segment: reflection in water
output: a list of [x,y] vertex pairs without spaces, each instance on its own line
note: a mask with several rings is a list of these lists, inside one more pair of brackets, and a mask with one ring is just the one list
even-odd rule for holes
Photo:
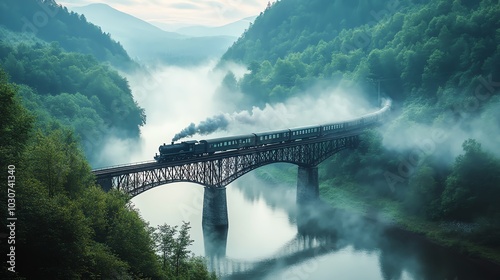
[[387,228],[373,221],[342,211],[336,210],[320,201],[312,205],[298,208],[295,203],[295,186],[291,185],[268,184],[248,174],[234,182],[227,189],[227,196],[229,223],[229,229],[216,231],[203,229],[201,224],[203,193],[203,187],[193,184],[174,184],[158,187],[134,198],[133,202],[140,210],[142,216],[154,226],[165,223],[172,225],[181,225],[183,220],[191,222],[191,236],[195,241],[190,249],[197,255],[203,255],[207,257],[209,267],[224,279],[380,279],[388,280],[397,279],[438,279],[442,280],[485,279],[500,279],[499,267],[487,267],[424,240],[417,235],[404,232],[394,228]]
[[223,271],[227,270],[219,265],[226,261],[226,251],[227,241],[228,227],[218,227],[202,226],[205,252],[205,256],[207,259],[207,264],[210,271],[215,271],[219,276]]
[[[264,257],[236,258],[225,255],[228,231],[204,231],[205,252],[208,259],[209,268],[213,270],[224,279],[402,279],[500,279],[499,269],[485,266],[430,243],[415,235],[393,228],[388,228],[380,224],[346,212],[334,209],[325,203],[319,201],[311,205],[303,205],[299,210],[291,200],[295,200],[293,186],[270,186],[250,176],[241,181],[236,186],[253,205],[263,200],[267,206],[275,210],[286,210],[288,220],[296,226],[297,232],[295,236],[287,241],[283,240],[280,247],[271,254]],[[239,241],[243,243],[250,233],[239,236]],[[230,227],[235,226],[235,221],[230,219]],[[230,207],[229,212],[236,210]],[[243,208],[248,205],[238,205]],[[238,219],[245,219],[243,215]],[[228,250],[233,250],[229,245]]]

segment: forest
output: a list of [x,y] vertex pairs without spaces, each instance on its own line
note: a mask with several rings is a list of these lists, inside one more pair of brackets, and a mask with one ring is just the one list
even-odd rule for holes
[[365,209],[378,209],[405,228],[421,233],[438,242],[500,262],[500,209],[495,201],[500,195],[500,155],[497,150],[500,139],[500,17],[500,2],[492,0],[472,1],[464,0],[412,1],[338,1],[316,0],[308,1],[284,0],[275,2],[259,16],[251,26],[223,57],[220,66],[229,61],[244,63],[249,71],[239,80],[229,71],[223,82],[226,87],[243,92],[251,104],[275,103],[305,94],[317,84],[328,84],[342,88],[347,92],[361,89],[371,103],[376,103],[378,85],[382,95],[394,101],[392,120],[381,128],[366,133],[358,149],[338,154],[320,165],[321,196],[335,205],[340,194],[346,193],[364,201]]
[[[1,1],[0,6],[0,79],[0,159],[3,171],[0,175],[1,182],[9,182],[1,197],[2,228],[11,230],[9,239],[2,233],[1,251],[12,255],[3,257],[13,263],[3,261],[0,279],[216,279],[215,275],[208,272],[204,259],[194,256],[188,248],[192,242],[189,223],[185,223],[179,228],[166,225],[152,227],[143,219],[126,194],[116,190],[105,192],[96,183],[91,171],[91,164],[96,164],[101,147],[106,138],[111,136],[123,139],[137,139],[146,120],[145,112],[134,99],[128,82],[118,71],[130,71],[137,67],[120,44],[114,41],[98,27],[87,22],[85,17],[72,13],[50,0],[30,0],[26,1]],[[16,217],[16,221],[8,221],[5,217]]]
[[[129,57],[121,45],[113,40],[98,27],[86,21],[85,17],[72,12],[52,1],[31,0],[22,3],[18,1],[4,1],[0,5],[0,65],[9,74],[10,80],[18,86],[23,103],[36,117],[37,127],[63,127],[71,129],[82,144],[85,154],[92,165],[103,165],[110,164],[99,157],[104,141],[110,137],[121,139],[138,139],[141,126],[145,125],[146,119],[144,111],[134,100],[127,80],[120,75],[118,71],[132,71],[138,67]],[[38,25],[36,30],[27,28],[31,25]]]
[[22,42],[15,45],[0,41],[0,63],[9,74],[12,82],[17,84],[25,106],[37,116],[37,121],[40,126],[50,126],[55,120],[58,124],[74,129],[84,145],[85,152],[91,162],[95,164],[97,154],[90,151],[99,151],[106,137],[115,136],[122,138],[138,138],[140,127],[146,123],[146,117],[144,111],[134,100],[127,80],[120,76],[117,71],[99,62],[92,56],[79,53],[67,52],[61,49],[57,42],[47,43]]
[[129,70],[136,66],[131,60],[127,53],[119,43],[110,38],[110,34],[103,33],[100,27],[88,22],[84,16],[68,11],[67,8],[57,4],[54,0],[29,0],[25,1],[5,0],[0,3],[0,25],[8,29],[17,33],[26,33],[31,34],[44,41],[51,42],[57,41],[63,49],[70,52],[76,52],[86,54],[90,54],[100,61],[105,61],[120,69]]
[[[375,209],[402,227],[468,254],[478,255],[500,263],[500,208],[496,200],[500,195],[500,156],[498,149],[500,130],[500,17],[500,2],[492,0],[426,0],[376,1],[280,0],[266,9],[224,55],[220,63],[235,61],[246,65],[249,71],[240,79],[229,71],[224,80],[225,87],[245,93],[249,106],[278,102],[303,95],[317,84],[331,84],[349,90],[361,89],[374,104],[379,84],[383,96],[394,100],[393,117],[385,126],[365,133],[358,148],[338,154],[320,165],[321,197],[337,206],[339,198],[353,197],[364,206],[354,210],[366,213]],[[120,44],[85,19],[50,0],[0,1],[0,116],[0,162],[15,166],[15,173],[0,172],[0,180],[7,183],[9,175],[17,178],[12,187],[19,207],[15,213],[21,223],[16,223],[16,273],[0,276],[4,279],[109,279],[214,279],[215,275],[208,273],[202,259],[195,257],[187,249],[191,243],[188,222],[179,227],[164,225],[153,228],[145,222],[127,196],[117,191],[105,192],[95,185],[90,166],[98,162],[99,147],[108,136],[137,139],[142,125],[146,122],[145,112],[134,100],[129,84],[117,71],[130,71],[137,67]],[[0,201],[2,217],[8,217],[6,192]],[[8,244],[2,241],[2,252],[8,252]],[[7,219],[2,219],[2,226],[6,228]],[[3,275],[9,263],[4,262]]]
[[[2,121],[0,125],[0,161],[10,165],[9,172],[1,172],[0,179],[4,182],[17,178],[9,185],[15,194],[14,199],[16,207],[8,207],[7,193],[3,192],[0,206],[3,218],[13,213],[19,222],[15,223],[15,234],[14,243],[1,242],[1,250],[7,253],[15,247],[14,272],[6,269],[14,267],[6,261],[2,263],[1,279],[216,279],[215,275],[208,272],[203,259],[194,256],[187,247],[193,242],[189,236],[190,224],[185,222],[180,228],[163,225],[153,228],[142,219],[127,195],[117,190],[106,192],[96,185],[88,163],[73,130],[60,126],[41,127],[35,120],[35,115],[23,106],[18,86],[9,82],[7,74],[0,69],[0,93]],[[2,219],[2,227],[7,228],[8,219]]]

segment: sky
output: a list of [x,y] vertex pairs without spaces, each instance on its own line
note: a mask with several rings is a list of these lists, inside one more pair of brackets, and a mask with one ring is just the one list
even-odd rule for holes
[[116,9],[152,23],[176,26],[195,25],[220,26],[226,24],[248,17],[257,15],[265,9],[269,0],[61,0],[56,2],[68,7],[83,6],[94,3],[104,3]]

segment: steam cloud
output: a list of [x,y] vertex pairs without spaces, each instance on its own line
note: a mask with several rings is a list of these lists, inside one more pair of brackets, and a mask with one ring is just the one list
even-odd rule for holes
[[292,98],[283,103],[279,103],[271,105],[267,104],[262,108],[254,107],[250,110],[244,110],[232,113],[221,113],[202,121],[197,126],[193,123],[183,129],[173,137],[172,141],[177,141],[183,138],[190,137],[196,134],[203,135],[207,135],[219,131],[230,131],[231,135],[244,134],[255,132],[270,131],[308,125],[317,125],[330,122],[341,121],[362,115],[376,110],[377,108],[368,109],[368,105],[358,98],[348,97],[342,94],[340,90],[337,89],[332,92],[325,93],[318,96],[310,96],[298,98]]

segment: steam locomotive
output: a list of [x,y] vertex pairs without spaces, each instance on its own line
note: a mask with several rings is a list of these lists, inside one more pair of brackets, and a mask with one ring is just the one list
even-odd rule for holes
[[391,106],[391,101],[386,101],[383,107],[378,111],[349,121],[287,129],[261,133],[257,133],[196,141],[196,140],[185,141],[178,143],[173,142],[169,145],[164,144],[159,147],[159,154],[156,154],[154,158],[157,162],[166,162],[204,156],[224,151],[233,150],[247,149],[252,147],[269,145],[297,141],[319,137],[331,134],[343,132],[373,126],[385,118]]

